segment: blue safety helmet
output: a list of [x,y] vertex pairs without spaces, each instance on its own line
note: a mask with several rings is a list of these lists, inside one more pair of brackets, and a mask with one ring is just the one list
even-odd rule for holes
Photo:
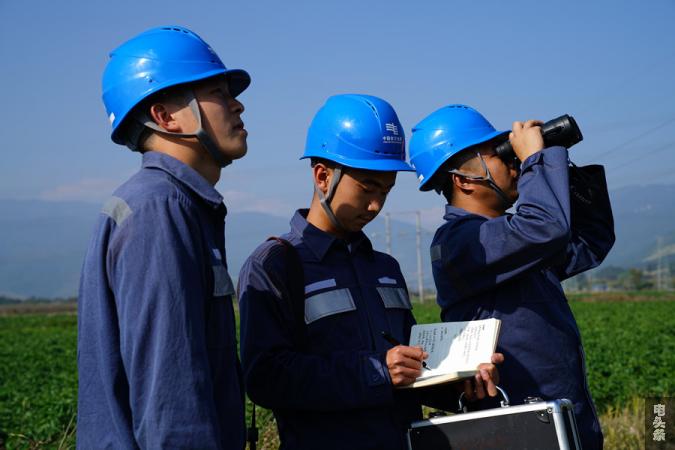
[[433,183],[428,183],[441,166],[454,155],[472,146],[486,142],[497,137],[507,135],[510,131],[498,131],[477,111],[467,105],[453,104],[442,108],[434,112],[421,121],[413,128],[409,151],[412,165],[415,169],[419,180],[419,190],[424,191],[434,189]]
[[337,163],[327,190],[325,194],[315,185],[315,191],[326,214],[336,228],[345,229],[335,215],[330,205],[343,173],[342,167],[378,171],[414,171],[406,162],[404,130],[392,106],[380,98],[366,95],[346,94],[330,97],[315,116],[309,128],[304,153],[301,159],[312,158],[320,158]]
[[345,94],[330,97],[314,117],[308,131],[304,153],[301,158],[321,158],[332,161],[344,166],[353,168],[380,171],[413,171],[414,169],[406,162],[404,130],[392,106],[387,102],[377,97],[365,95]]
[[134,108],[147,97],[169,87],[200,80],[219,75],[227,75],[230,93],[234,98],[250,85],[250,76],[246,71],[238,69],[227,69],[211,47],[196,34],[190,30],[179,26],[165,26],[148,30],[126,42],[110,53],[110,59],[104,73],[102,83],[103,99],[112,129],[111,139],[115,142],[135,149],[136,142],[130,142],[124,131],[124,126]]

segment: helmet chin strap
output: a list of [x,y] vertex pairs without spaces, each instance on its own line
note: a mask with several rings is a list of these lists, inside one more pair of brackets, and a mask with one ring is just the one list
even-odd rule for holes
[[232,163],[232,160],[225,157],[224,156],[209,134],[202,128],[202,118],[198,103],[192,89],[185,89],[184,95],[186,102],[189,106],[197,122],[197,130],[192,133],[182,133],[170,132],[163,129],[144,112],[139,113],[136,118],[140,123],[146,127],[163,134],[179,137],[196,137],[201,144],[222,169]]
[[339,230],[345,232],[347,231],[338,220],[330,206],[330,202],[331,202],[343,172],[342,170],[342,166],[338,165],[333,170],[333,174],[326,194],[324,195],[323,191],[315,183],[314,189],[320,199],[320,203],[324,211],[333,225],[335,227]]
[[457,175],[470,179],[475,180],[479,180],[486,181],[491,189],[495,192],[505,208],[505,209],[509,209],[513,204],[506,194],[495,182],[486,164],[481,155],[477,152],[476,154],[486,174],[483,176],[468,174],[455,169],[450,170],[447,172]]

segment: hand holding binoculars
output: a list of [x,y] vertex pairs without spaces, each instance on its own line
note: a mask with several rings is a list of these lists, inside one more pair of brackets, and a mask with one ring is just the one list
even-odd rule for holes
[[[545,147],[558,146],[569,148],[584,139],[582,134],[575,120],[572,116],[566,114],[542,124],[541,129]],[[512,159],[516,157],[510,142],[508,139],[496,147],[495,150],[498,156],[505,160]]]

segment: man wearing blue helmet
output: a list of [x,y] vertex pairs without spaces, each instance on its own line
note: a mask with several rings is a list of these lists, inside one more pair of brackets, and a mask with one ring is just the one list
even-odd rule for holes
[[[578,328],[563,292],[561,281],[600,264],[613,245],[614,237],[611,209],[607,195],[593,196],[591,209],[572,194],[567,148],[559,147],[545,148],[539,121],[514,122],[512,131],[498,131],[479,113],[466,105],[450,105],[431,114],[414,127],[410,145],[411,163],[415,166],[422,191],[434,189],[446,197],[445,222],[436,232],[431,247],[432,268],[443,321],[473,320],[495,317],[502,321],[498,350],[506,356],[500,371],[501,384],[514,404],[522,403],[526,397],[539,397],[546,400],[567,398],[573,401],[583,449],[602,449],[602,433],[587,384],[584,353]],[[518,160],[502,160],[495,151],[495,146],[509,138]],[[606,184],[601,166],[596,182],[606,194]],[[511,214],[505,212],[517,201],[515,212]]]
[[[398,264],[391,256],[374,250],[362,228],[377,216],[395,182],[396,172],[412,170],[405,160],[405,142],[403,129],[392,107],[380,98],[363,95],[339,95],[330,98],[316,115],[309,129],[303,158],[310,158],[315,192],[309,210],[298,210],[292,219],[290,232],[281,237],[285,242],[272,240],[261,245],[245,262],[239,277],[239,296],[241,320],[241,351],[247,390],[252,401],[273,410],[278,426],[282,449],[406,449],[405,434],[410,421],[421,416],[417,393],[396,391],[392,387],[410,384],[420,375],[426,354],[420,347],[392,346],[381,334],[387,333],[403,344],[407,341],[414,321],[405,281]],[[497,375],[493,364],[483,366],[476,384],[477,395],[497,395],[492,377]],[[496,355],[493,362],[501,362],[501,355]]]
[[165,448],[244,449],[243,383],[237,354],[232,296],[235,291],[227,269],[223,230],[226,208],[214,187],[224,166],[247,153],[246,134],[241,117],[244,107],[235,97],[250,84],[250,76],[243,70],[228,70],[207,43],[189,29],[174,26],[151,29],[126,42],[112,52],[103,77],[103,98],[112,128],[112,140],[142,153],[142,168],[115,192],[103,207],[83,265],[78,306],[78,362],[79,378],[77,448]]

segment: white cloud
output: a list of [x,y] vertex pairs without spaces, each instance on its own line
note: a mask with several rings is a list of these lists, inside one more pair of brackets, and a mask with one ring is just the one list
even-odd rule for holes
[[[118,186],[122,183],[124,179],[96,178],[85,178],[75,182],[61,185],[40,192],[39,198],[48,201],[80,201],[100,203],[109,197]],[[285,201],[269,197],[262,197],[252,193],[234,190],[221,191],[225,204],[231,212],[258,212],[283,217],[290,217],[296,208]]]
[[60,185],[50,189],[40,192],[39,199],[50,201],[74,201],[101,202],[111,195],[112,193],[121,182],[119,179],[99,178],[85,178],[73,183]]
[[255,212],[264,213],[285,218],[290,217],[296,208],[285,201],[266,196],[264,198],[252,193],[233,190],[229,190],[221,193],[224,199],[224,202],[230,212],[236,213],[239,212]]

